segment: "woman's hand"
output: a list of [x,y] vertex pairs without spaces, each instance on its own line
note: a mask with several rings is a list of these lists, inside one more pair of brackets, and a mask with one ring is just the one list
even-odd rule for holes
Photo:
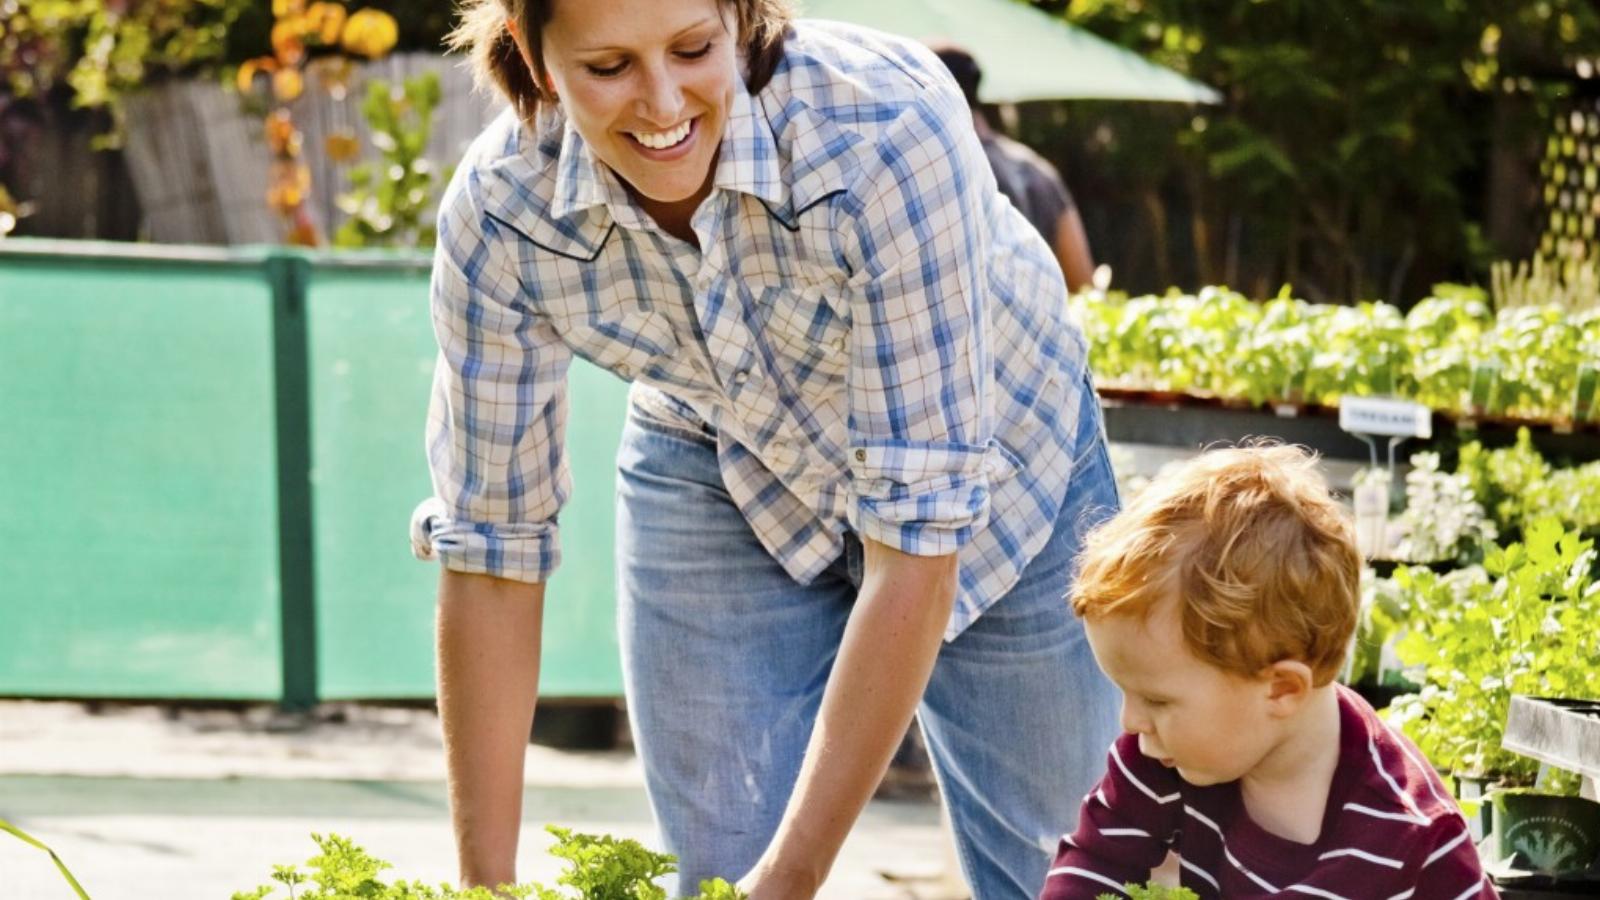
[[801,871],[780,869],[763,858],[752,871],[739,881],[737,887],[753,900],[807,900],[815,896],[821,885],[821,873],[810,873]]
[[871,796],[907,728],[928,681],[955,598],[959,569],[956,556],[916,557],[868,539],[864,541],[865,561],[863,582],[824,694],[821,708],[796,785],[774,839],[756,868],[740,883],[757,900],[809,900],[819,890],[845,838]]

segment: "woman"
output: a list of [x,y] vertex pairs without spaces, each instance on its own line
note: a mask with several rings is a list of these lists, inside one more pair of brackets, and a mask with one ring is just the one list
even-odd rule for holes
[[523,744],[534,710],[543,583],[558,563],[556,516],[570,489],[563,444],[566,368],[575,353],[635,383],[618,463],[618,603],[630,715],[656,815],[687,889],[709,876],[738,877],[756,899],[813,897],[913,715],[918,712],[956,829],[964,869],[979,898],[1033,897],[1115,730],[1115,699],[1062,598],[1082,531],[1115,508],[1116,496],[1080,338],[1066,320],[1061,273],[1043,242],[999,196],[960,92],[926,49],[881,34],[818,23],[791,24],[780,0],[470,0],[456,41],[514,105],[469,150],[442,202],[432,304],[441,351],[427,438],[439,512],[418,522],[425,551],[443,558],[438,627],[439,690],[463,883],[493,884],[514,879]]

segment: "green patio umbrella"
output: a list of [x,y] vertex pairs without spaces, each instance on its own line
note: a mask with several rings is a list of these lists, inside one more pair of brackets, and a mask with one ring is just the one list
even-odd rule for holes
[[941,39],[960,44],[974,55],[984,70],[979,96],[984,102],[1002,103],[1055,99],[1092,99],[1216,103],[1221,99],[1216,91],[1018,0],[797,0],[798,13],[803,17],[844,21],[919,39]]

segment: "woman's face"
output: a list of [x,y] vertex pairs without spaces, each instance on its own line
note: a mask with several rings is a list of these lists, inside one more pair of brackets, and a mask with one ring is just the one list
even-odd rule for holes
[[708,185],[739,75],[735,14],[720,0],[558,0],[542,35],[544,62],[563,110],[597,157],[645,198],[665,203],[690,199]]

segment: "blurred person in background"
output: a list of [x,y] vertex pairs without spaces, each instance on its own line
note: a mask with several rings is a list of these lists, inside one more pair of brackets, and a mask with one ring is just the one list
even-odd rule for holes
[[974,128],[992,168],[1000,190],[1043,236],[1057,258],[1070,291],[1076,292],[1091,287],[1094,265],[1084,227],[1073,198],[1056,168],[1027,146],[993,129],[981,111],[978,92],[983,70],[969,51],[954,45],[932,42],[933,49],[958,83],[972,112]]

